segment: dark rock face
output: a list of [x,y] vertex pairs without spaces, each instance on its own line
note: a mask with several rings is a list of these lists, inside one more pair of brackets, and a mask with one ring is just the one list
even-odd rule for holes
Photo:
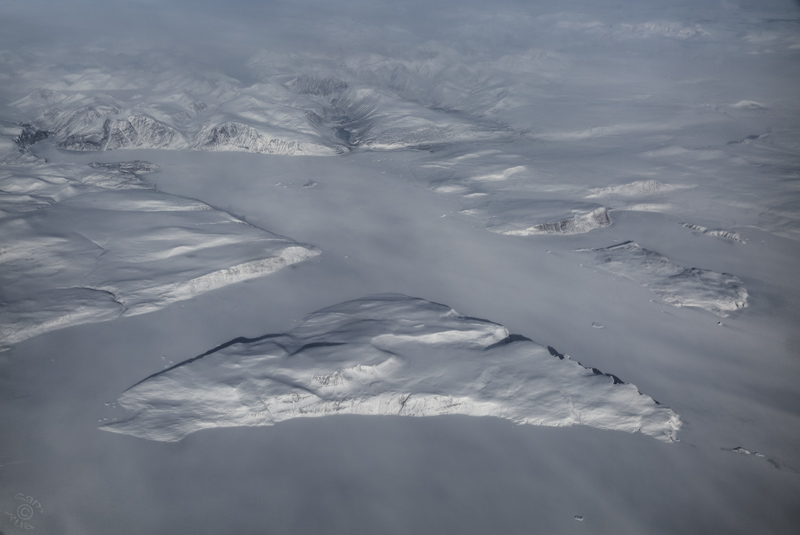
[[14,141],[23,149],[28,147],[46,138],[50,135],[47,131],[37,129],[29,124],[23,124],[24,130]]

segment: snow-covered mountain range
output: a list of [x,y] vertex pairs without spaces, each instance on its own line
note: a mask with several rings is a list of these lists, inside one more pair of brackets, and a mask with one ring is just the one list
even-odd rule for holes
[[647,0],[440,1],[245,2],[7,0],[0,9],[0,496],[0,533],[196,534],[551,533],[794,533],[800,521],[795,501],[800,492],[800,371],[797,357],[800,291],[796,274],[800,250],[800,43],[797,5],[787,0]]

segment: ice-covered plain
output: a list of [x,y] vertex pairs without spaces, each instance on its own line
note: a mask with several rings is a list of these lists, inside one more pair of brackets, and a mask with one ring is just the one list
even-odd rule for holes
[[800,525],[800,364],[798,260],[800,256],[800,36],[800,7],[791,0],[610,1],[340,1],[196,2],[7,0],[0,9],[0,483],[0,533],[279,533],[706,533],[795,533]]

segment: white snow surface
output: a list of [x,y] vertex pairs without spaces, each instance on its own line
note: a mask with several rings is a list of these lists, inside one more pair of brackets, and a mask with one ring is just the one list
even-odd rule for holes
[[559,427],[581,425],[610,430],[640,432],[666,442],[675,441],[681,422],[674,412],[612,376],[584,367],[563,355],[523,337],[511,337],[504,326],[485,320],[464,316],[447,306],[397,294],[372,296],[336,305],[312,314],[288,333],[236,340],[149,377],[125,391],[117,401],[131,416],[102,426],[104,430],[160,441],[177,441],[191,433],[205,428],[272,425],[290,419],[342,414],[415,416],[420,417],[455,414],[504,418],[516,423]]

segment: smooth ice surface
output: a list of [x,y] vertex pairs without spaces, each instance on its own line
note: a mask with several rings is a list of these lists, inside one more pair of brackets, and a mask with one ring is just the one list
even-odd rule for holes
[[563,427],[577,425],[647,434],[665,442],[675,441],[680,424],[678,415],[617,378],[580,365],[556,351],[519,336],[510,336],[508,330],[497,323],[463,316],[449,307],[406,296],[396,294],[367,297],[327,308],[312,314],[288,333],[262,336],[251,340],[237,340],[142,380],[119,397],[118,402],[131,416],[100,427],[105,430],[155,440],[176,441],[193,432],[206,428],[271,425],[288,419],[348,414],[369,415],[434,416],[450,414],[499,417],[521,424]]

